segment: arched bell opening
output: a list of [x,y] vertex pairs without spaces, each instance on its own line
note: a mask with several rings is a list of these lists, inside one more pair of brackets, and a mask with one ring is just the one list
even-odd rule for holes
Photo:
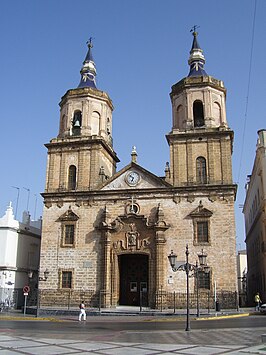
[[81,131],[82,121],[82,112],[80,110],[76,110],[74,113],[72,123],[72,129],[73,135],[80,135]]
[[193,104],[193,111],[194,127],[200,127],[204,126],[205,122],[204,121],[204,112],[203,105],[202,101],[198,100],[195,100]]

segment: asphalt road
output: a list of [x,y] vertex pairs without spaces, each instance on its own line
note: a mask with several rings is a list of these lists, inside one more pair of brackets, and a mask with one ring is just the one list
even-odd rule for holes
[[185,332],[185,318],[165,317],[149,318],[135,316],[127,317],[88,317],[87,322],[79,322],[75,319],[68,319],[52,321],[42,321],[34,319],[25,321],[23,320],[6,320],[2,318],[0,324],[0,332],[17,336],[25,336],[33,338],[76,339],[91,341],[105,341],[151,343],[160,343],[169,344],[177,343],[200,344],[242,344],[251,345],[261,343],[261,334],[266,333],[266,316],[257,315],[245,317],[213,320],[191,320],[191,332]]

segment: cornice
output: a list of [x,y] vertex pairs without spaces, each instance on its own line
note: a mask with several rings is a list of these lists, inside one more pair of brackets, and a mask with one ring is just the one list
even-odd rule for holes
[[237,184],[229,184],[225,185],[198,185],[179,187],[172,187],[152,188],[137,190],[139,189],[107,190],[100,190],[66,191],[68,190],[60,191],[44,192],[41,194],[46,202],[56,203],[56,201],[78,203],[86,200],[90,205],[97,201],[120,200],[124,200],[133,195],[138,199],[164,199],[166,198],[176,200],[185,198],[190,200],[199,197],[203,197],[204,195],[211,200],[215,200],[215,196],[220,196],[224,195],[231,196],[235,198],[237,190]]
[[92,138],[91,136],[78,138],[74,136],[73,137],[61,138],[55,138],[50,141],[50,142],[45,144],[45,147],[50,151],[47,153],[51,153],[52,150],[57,150],[57,149],[61,150],[63,149],[70,150],[74,148],[81,149],[81,148],[88,149],[93,149],[95,145],[100,145],[104,147],[109,153],[116,162],[120,162],[120,161],[115,152],[109,144],[102,138]]
[[211,76],[201,76],[197,77],[188,77],[184,78],[177,83],[172,86],[172,90],[170,94],[171,97],[183,91],[188,88],[193,88],[193,87],[197,88],[210,86],[218,90],[223,92],[226,96],[226,89],[224,85],[223,81],[217,79]]
[[182,140],[186,141],[189,139],[193,139],[193,138],[197,139],[200,137],[207,138],[207,140],[211,139],[215,139],[223,137],[229,136],[232,140],[234,136],[234,132],[232,130],[224,128],[209,128],[203,127],[205,128],[201,128],[197,129],[197,128],[181,131],[171,132],[166,135],[167,140],[169,141],[178,140]]
[[110,107],[112,111],[114,108],[112,101],[107,93],[103,91],[90,87],[83,87],[85,88],[80,88],[72,89],[68,90],[64,96],[61,99],[60,104],[59,102],[60,107],[64,105],[69,98],[76,98],[89,97],[105,101]]

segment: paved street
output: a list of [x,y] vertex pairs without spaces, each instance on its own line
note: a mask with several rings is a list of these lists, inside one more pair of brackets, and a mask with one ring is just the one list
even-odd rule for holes
[[56,339],[44,338],[34,339],[26,337],[16,337],[8,335],[0,335],[0,353],[5,355],[18,354],[46,354],[44,355],[53,354],[118,354],[124,355],[127,354],[137,355],[144,354],[191,354],[195,355],[204,354],[246,354],[250,353],[257,354],[266,354],[266,346],[262,345],[249,348],[239,345],[196,345],[179,343],[179,344],[143,343],[128,343],[109,341],[101,341],[95,342],[81,341],[74,339]]
[[192,330],[188,332],[184,331],[184,318],[150,317],[126,317],[122,316],[116,317],[89,317],[87,322],[79,322],[73,318],[57,318],[52,321],[33,318],[28,320],[15,320],[2,318],[0,324],[0,354],[93,354],[204,354],[236,354],[259,353],[266,354],[266,344],[261,343],[261,334],[266,333],[266,317],[258,315],[238,318],[229,318],[205,321],[191,321]]

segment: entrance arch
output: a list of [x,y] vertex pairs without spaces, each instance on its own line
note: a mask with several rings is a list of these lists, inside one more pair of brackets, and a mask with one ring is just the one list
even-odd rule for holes
[[147,306],[148,304],[148,295],[149,273],[149,256],[144,254],[123,254],[118,256],[118,262],[120,279],[119,302],[120,305],[138,306],[142,305]]

